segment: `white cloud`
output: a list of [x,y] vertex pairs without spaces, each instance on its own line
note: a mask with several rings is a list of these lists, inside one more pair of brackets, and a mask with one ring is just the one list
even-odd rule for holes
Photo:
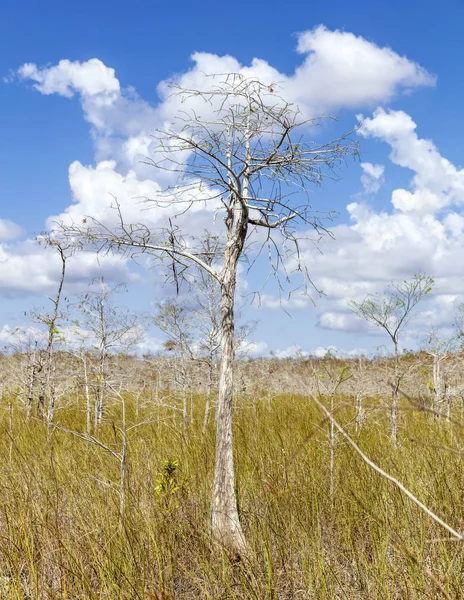
[[[454,318],[454,307],[463,301],[464,291],[462,268],[464,261],[464,216],[462,207],[464,199],[464,170],[458,168],[440,154],[433,142],[422,139],[416,134],[416,125],[409,115],[400,111],[385,111],[378,108],[372,118],[363,120],[361,135],[377,137],[391,146],[390,158],[394,164],[413,171],[410,189],[397,189],[392,192],[390,210],[377,210],[365,203],[352,202],[346,206],[351,222],[331,228],[335,241],[325,237],[320,244],[321,253],[309,242],[303,242],[300,247],[306,257],[312,280],[326,295],[317,301],[318,325],[324,329],[350,332],[380,334],[380,329],[368,328],[348,310],[348,300],[361,300],[369,293],[382,292],[391,281],[401,281],[421,272],[433,276],[437,282],[435,288],[420,307],[417,316],[411,323],[411,333],[408,342],[417,336],[417,331],[436,327],[442,330],[450,327]],[[373,165],[363,171],[382,177],[382,170]],[[278,300],[270,296],[265,299],[267,307],[278,307]]]
[[379,107],[374,113],[373,117],[365,119],[359,115],[361,126],[358,133],[365,137],[373,137],[388,143],[391,147],[390,160],[395,164],[413,171],[414,175],[411,182],[412,191],[400,189],[394,191],[392,197],[392,205],[401,212],[433,213],[447,206],[464,203],[464,169],[458,169],[448,160],[442,156],[431,140],[419,138],[416,132],[417,125],[408,114],[402,111],[385,110]]
[[[319,110],[336,109],[343,107],[354,108],[361,105],[370,105],[381,102],[386,102],[399,92],[417,87],[434,85],[436,79],[416,63],[402,57],[387,47],[382,48],[360,36],[339,30],[331,31],[321,25],[298,36],[298,51],[306,56],[304,63],[296,71],[293,82],[300,90],[297,96],[297,100],[301,99],[306,105],[305,93],[309,95],[310,105]],[[302,82],[305,82],[308,92],[304,91]]]
[[[306,117],[312,117],[342,108],[359,108],[387,101],[403,90],[434,85],[435,79],[416,63],[399,55],[389,48],[381,48],[358,35],[337,30],[331,31],[321,25],[298,35],[297,51],[303,56],[303,61],[290,75],[280,72],[263,59],[254,58],[249,65],[244,65],[231,55],[219,56],[211,53],[197,52],[192,55],[193,67],[173,79],[182,88],[208,90],[215,84],[208,75],[217,74],[240,73],[245,76],[258,78],[265,84],[277,83],[285,99],[298,105]],[[122,88],[113,70],[97,58],[84,62],[62,60],[56,65],[42,68],[33,63],[26,63],[16,72],[21,79],[33,81],[35,89],[44,94],[58,94],[69,98],[77,93],[80,97],[85,117],[93,125],[97,160],[116,159],[122,167],[145,173],[147,168],[140,161],[153,153],[157,142],[150,136],[156,128],[163,129],[174,121],[180,109],[208,118],[214,107],[194,95],[186,102],[177,97],[166,80],[157,86],[161,102],[155,108],[139,97],[133,88]]]
[[361,182],[366,193],[377,193],[383,184],[384,182],[384,165],[368,163],[369,162],[365,162],[360,164],[364,174],[361,175]]
[[[56,65],[40,67],[33,63],[26,63],[16,72],[22,80],[30,80],[39,92],[46,95],[57,94],[67,97],[79,96],[85,117],[92,125],[97,161],[96,167],[86,166],[77,161],[71,164],[68,174],[74,202],[60,214],[47,220],[47,227],[55,220],[80,220],[90,215],[108,224],[114,223],[115,213],[108,208],[112,201],[110,194],[118,198],[128,222],[143,220],[152,225],[173,216],[175,210],[146,212],[137,199],[156,196],[170,174],[156,172],[141,161],[152,154],[157,143],[151,135],[156,128],[163,129],[173,120],[179,110],[211,111],[211,105],[194,96],[184,103],[175,95],[165,80],[158,85],[160,104],[152,106],[139,97],[133,87],[122,88],[113,69],[95,57],[86,62],[62,60]],[[249,66],[242,65],[233,56],[219,56],[208,53],[192,54],[193,67],[175,78],[175,82],[183,88],[208,89],[214,84],[207,75],[238,72],[251,77],[258,77],[265,83],[280,82],[283,96],[300,105],[304,114],[313,116],[315,112],[354,106],[360,107],[387,100],[404,89],[433,84],[434,80],[422,67],[387,48],[381,48],[359,36],[319,26],[298,36],[298,51],[304,58],[292,75],[283,74],[261,59],[253,59]],[[196,218],[203,211],[202,229],[211,221],[216,205],[205,211],[202,205],[196,204]],[[373,164],[369,176],[375,179],[379,166]]]
[[353,315],[346,312],[336,312],[326,311],[321,314],[319,321],[319,326],[325,329],[358,332],[363,329],[362,322]]
[[117,212],[110,206],[115,206],[114,197],[120,202],[125,216],[129,222],[140,221],[144,208],[146,213],[147,205],[144,199],[157,197],[161,187],[153,180],[139,180],[134,172],[130,170],[125,176],[117,172],[115,161],[101,161],[94,167],[82,165],[79,161],[74,161],[69,168],[69,181],[73,199],[73,203],[61,215],[50,217],[47,222],[47,227],[52,228],[55,221],[74,222],[80,223],[86,217],[90,216],[109,225],[117,223]]
[[0,330],[0,349],[5,347],[9,349],[13,348],[22,351],[27,346],[36,341],[44,341],[45,337],[44,332],[35,327],[28,327],[22,326],[12,327],[4,324]]
[[155,354],[162,351],[164,347],[164,340],[159,338],[145,335],[141,341],[137,343],[135,349],[137,353],[142,355],[146,353]]
[[250,340],[246,340],[241,343],[238,349],[238,353],[241,354],[255,357],[260,356],[266,355],[268,352],[268,344],[263,341]]
[[[212,85],[207,75],[222,73],[241,73],[246,76],[258,78],[267,85],[278,83],[284,97],[299,106],[305,116],[311,117],[342,108],[356,108],[360,106],[371,106],[381,102],[386,102],[402,91],[435,84],[435,78],[415,62],[399,55],[389,48],[382,48],[360,36],[338,30],[332,31],[321,25],[298,35],[297,51],[304,56],[303,61],[291,75],[282,74],[263,59],[254,58],[249,66],[242,65],[233,57],[198,52],[192,55],[193,68],[176,78],[176,83],[183,88],[207,90]],[[163,101],[159,111],[165,120],[172,121],[181,105],[180,100],[172,96],[172,89],[163,81],[158,88]],[[204,109],[196,98],[191,101],[197,113]]]
[[124,175],[117,171],[115,161],[101,161],[95,167],[83,165],[76,161],[69,166],[69,182],[72,193],[73,203],[65,209],[63,213],[47,218],[46,227],[52,229],[59,223],[69,224],[74,223],[81,224],[90,217],[111,228],[120,223],[116,205],[117,200],[126,224],[141,223],[149,227],[155,236],[157,230],[167,225],[168,219],[172,219],[172,223],[182,228],[190,236],[203,234],[205,230],[215,232],[214,213],[220,203],[219,199],[211,199],[212,193],[193,186],[187,190],[172,190],[172,202],[168,203],[168,196],[163,195],[162,201],[163,207],[157,206],[156,201],[161,199],[161,187],[155,180],[139,178],[135,172],[131,170]]
[[6,219],[0,219],[0,243],[10,241],[16,238],[23,234],[23,229],[18,225],[10,220]]
[[340,349],[333,345],[330,345],[326,347],[319,346],[312,354],[319,358],[323,358],[329,355],[336,358],[353,358],[361,356],[366,356],[369,354],[367,350],[362,348],[356,348],[348,351],[343,349]]
[[264,308],[274,310],[280,309],[289,310],[305,310],[314,302],[308,294],[303,294],[296,292],[287,297],[281,298],[282,297],[277,297],[267,294],[261,294],[256,300],[256,305],[260,308]]
[[320,346],[316,348],[313,352],[314,356],[318,358],[323,358],[327,356],[328,355],[336,355],[337,351],[337,350],[336,346],[330,345],[331,346],[324,347]]
[[279,349],[274,352],[274,356],[279,359],[296,358],[305,357],[309,356],[309,352],[303,350],[300,346],[296,345],[292,345],[284,349]]
[[[132,88],[122,90],[113,68],[107,66],[96,57],[85,62],[62,60],[56,65],[42,68],[33,63],[26,63],[17,70],[18,77],[23,80],[30,80],[34,82],[34,88],[44,95],[56,94],[69,98],[78,95],[87,121],[93,125],[97,143],[110,146],[115,140],[108,139],[108,136],[124,136],[139,135],[141,131],[146,130],[149,134],[155,123],[155,109],[140,98]],[[117,145],[121,146],[121,140],[117,140]]]
[[[55,291],[61,270],[61,264],[59,256],[50,249],[45,249],[39,246],[31,239],[11,245],[0,244],[0,295],[7,297],[23,294],[43,295]],[[134,280],[137,276],[129,272],[126,261],[117,256],[101,256],[98,260],[94,253],[82,252],[68,259],[67,272],[67,286],[72,291],[82,290],[92,278],[104,276],[106,280],[119,282]]]
[[110,100],[118,96],[120,92],[119,82],[115,76],[114,70],[95,58],[83,63],[76,61],[62,60],[55,66],[39,69],[35,63],[27,63],[18,68],[18,75],[23,79],[29,79],[35,82],[34,87],[43,94],[48,95],[55,93],[70,98],[77,92],[84,96],[105,96]]

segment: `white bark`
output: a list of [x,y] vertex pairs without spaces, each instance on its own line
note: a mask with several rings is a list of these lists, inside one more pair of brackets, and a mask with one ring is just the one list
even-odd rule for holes
[[222,288],[222,306],[221,310],[222,330],[222,351],[219,390],[216,421],[216,455],[211,513],[212,533],[215,539],[227,548],[240,553],[246,552],[246,543],[239,519],[237,501],[235,493],[235,477],[233,453],[232,421],[233,405],[233,371],[234,349],[234,300],[236,269],[231,265],[232,269],[225,271],[225,278]]

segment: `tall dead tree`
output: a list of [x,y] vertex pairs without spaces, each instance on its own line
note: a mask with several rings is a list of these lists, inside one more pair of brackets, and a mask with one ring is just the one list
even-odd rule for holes
[[[181,101],[183,109],[176,123],[159,132],[159,153],[149,162],[157,169],[163,169],[168,177],[178,179],[155,198],[146,199],[158,212],[167,208],[165,226],[155,230],[145,224],[126,223],[119,202],[115,201],[120,224],[108,226],[87,216],[86,223],[65,224],[64,228],[71,236],[92,244],[101,251],[114,251],[134,257],[141,254],[171,262],[176,280],[189,265],[200,267],[219,283],[221,302],[220,324],[221,332],[220,382],[216,410],[216,455],[211,510],[212,537],[231,551],[242,555],[248,549],[240,522],[236,498],[232,435],[233,391],[233,367],[235,343],[235,304],[238,266],[241,258],[248,255],[259,256],[259,246],[268,247],[273,271],[287,279],[295,270],[303,274],[304,286],[310,282],[299,245],[302,236],[316,241],[326,230],[323,219],[332,213],[315,211],[309,200],[309,188],[320,185],[327,176],[334,177],[347,155],[357,154],[357,147],[347,135],[328,143],[309,142],[305,138],[311,127],[322,124],[320,119],[305,120],[296,107],[283,100],[276,91],[279,87],[237,74],[206,76],[204,89],[180,89],[174,85],[173,94]],[[183,232],[178,225],[172,226],[175,208],[181,224],[183,215],[197,212],[207,205],[222,236],[223,250],[213,261],[205,260],[205,250],[200,240],[192,240],[189,227]]]
[[415,274],[411,279],[398,283],[389,284],[383,294],[370,294],[360,303],[353,301],[349,302],[349,306],[355,315],[365,320],[372,325],[383,329],[393,342],[394,350],[394,379],[392,383],[392,397],[390,409],[391,429],[391,438],[395,445],[397,441],[398,419],[398,402],[400,385],[404,374],[400,368],[400,358],[401,354],[400,343],[400,336],[411,319],[418,304],[433,288],[434,280],[430,277],[423,274]]
[[52,311],[48,313],[35,311],[33,315],[33,320],[46,328],[46,346],[43,355],[43,359],[40,370],[40,384],[37,410],[39,417],[43,417],[46,403],[47,403],[47,420],[49,424],[53,422],[55,409],[56,397],[56,383],[55,379],[56,365],[54,358],[55,345],[60,336],[58,324],[63,317],[60,313],[60,305],[66,273],[67,261],[72,254],[74,249],[72,242],[69,243],[64,240],[52,235],[42,235],[37,238],[37,242],[47,248],[55,249],[59,255],[61,268],[56,292],[55,296],[48,298],[52,304]]

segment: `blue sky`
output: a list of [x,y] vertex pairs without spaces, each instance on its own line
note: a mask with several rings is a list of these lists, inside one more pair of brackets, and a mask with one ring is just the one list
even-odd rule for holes
[[[6,1],[2,3],[0,70],[0,162],[0,340],[7,341],[12,327],[28,324],[23,312],[45,303],[58,273],[52,260],[36,249],[31,239],[46,227],[51,216],[63,214],[73,201],[77,212],[107,201],[102,191],[130,194],[148,175],[139,171],[131,187],[121,180],[131,168],[140,169],[121,156],[127,138],[149,136],[152,113],[160,103],[156,88],[161,81],[195,72],[193,52],[208,53],[200,61],[204,68],[215,57],[231,56],[246,67],[256,57],[264,60],[283,77],[292,77],[300,64],[313,60],[313,68],[297,80],[298,93],[310,110],[328,111],[340,120],[320,134],[328,137],[356,125],[356,114],[363,114],[367,124],[360,129],[361,163],[350,162],[340,181],[314,193],[314,206],[336,209],[340,214],[334,229],[335,241],[323,246],[323,256],[308,256],[314,262],[313,279],[327,294],[314,305],[299,297],[285,305],[292,316],[277,308],[272,287],[267,292],[262,308],[245,308],[246,315],[261,322],[255,334],[258,349],[286,353],[297,347],[309,352],[332,345],[342,352],[363,348],[369,351],[383,341],[352,319],[346,308],[347,300],[380,290],[393,279],[403,279],[420,270],[436,277],[437,287],[417,318],[404,345],[413,346],[422,332],[433,327],[449,333],[455,306],[464,300],[464,287],[458,266],[464,257],[462,210],[464,177],[460,170],[464,124],[462,114],[464,46],[461,41],[464,22],[463,1],[355,2],[308,3],[292,2],[270,11],[268,2],[203,3],[141,1],[125,2],[81,2],[69,8],[61,2]],[[126,108],[102,119],[128,118],[145,110],[137,131],[106,123],[96,127],[95,95],[90,94],[92,58],[101,61],[111,87],[117,79]],[[160,288],[159,279],[153,272],[146,277],[139,271],[141,278],[128,286],[127,302],[136,310],[148,310],[169,291]],[[70,291],[85,289],[87,279],[104,271],[107,276],[130,280],[131,266],[113,263],[100,267],[87,263],[76,266]],[[116,160],[116,166],[97,176],[93,168],[100,161]],[[344,77],[343,59],[350,53],[351,80]],[[103,87],[97,92],[113,103],[115,90]],[[262,267],[248,282],[248,289],[263,276]],[[296,45],[307,38],[308,49],[298,55]],[[70,180],[69,168],[76,160],[81,165]],[[60,60],[71,61],[59,72],[55,69]],[[367,77],[372,59],[378,67]],[[17,70],[33,62],[35,70]],[[73,78],[78,64],[80,81]],[[138,98],[126,89],[135,88]]]

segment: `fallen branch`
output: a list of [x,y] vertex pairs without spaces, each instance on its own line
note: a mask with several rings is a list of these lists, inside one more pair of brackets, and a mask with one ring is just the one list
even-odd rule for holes
[[355,450],[360,456],[370,467],[395,485],[431,518],[437,523],[443,527],[459,541],[464,541],[464,535],[458,532],[449,525],[427,507],[411,492],[398,480],[383,470],[370,459],[364,453],[344,429],[333,417],[326,407],[311,393],[310,396],[319,408],[334,425],[339,432]]

